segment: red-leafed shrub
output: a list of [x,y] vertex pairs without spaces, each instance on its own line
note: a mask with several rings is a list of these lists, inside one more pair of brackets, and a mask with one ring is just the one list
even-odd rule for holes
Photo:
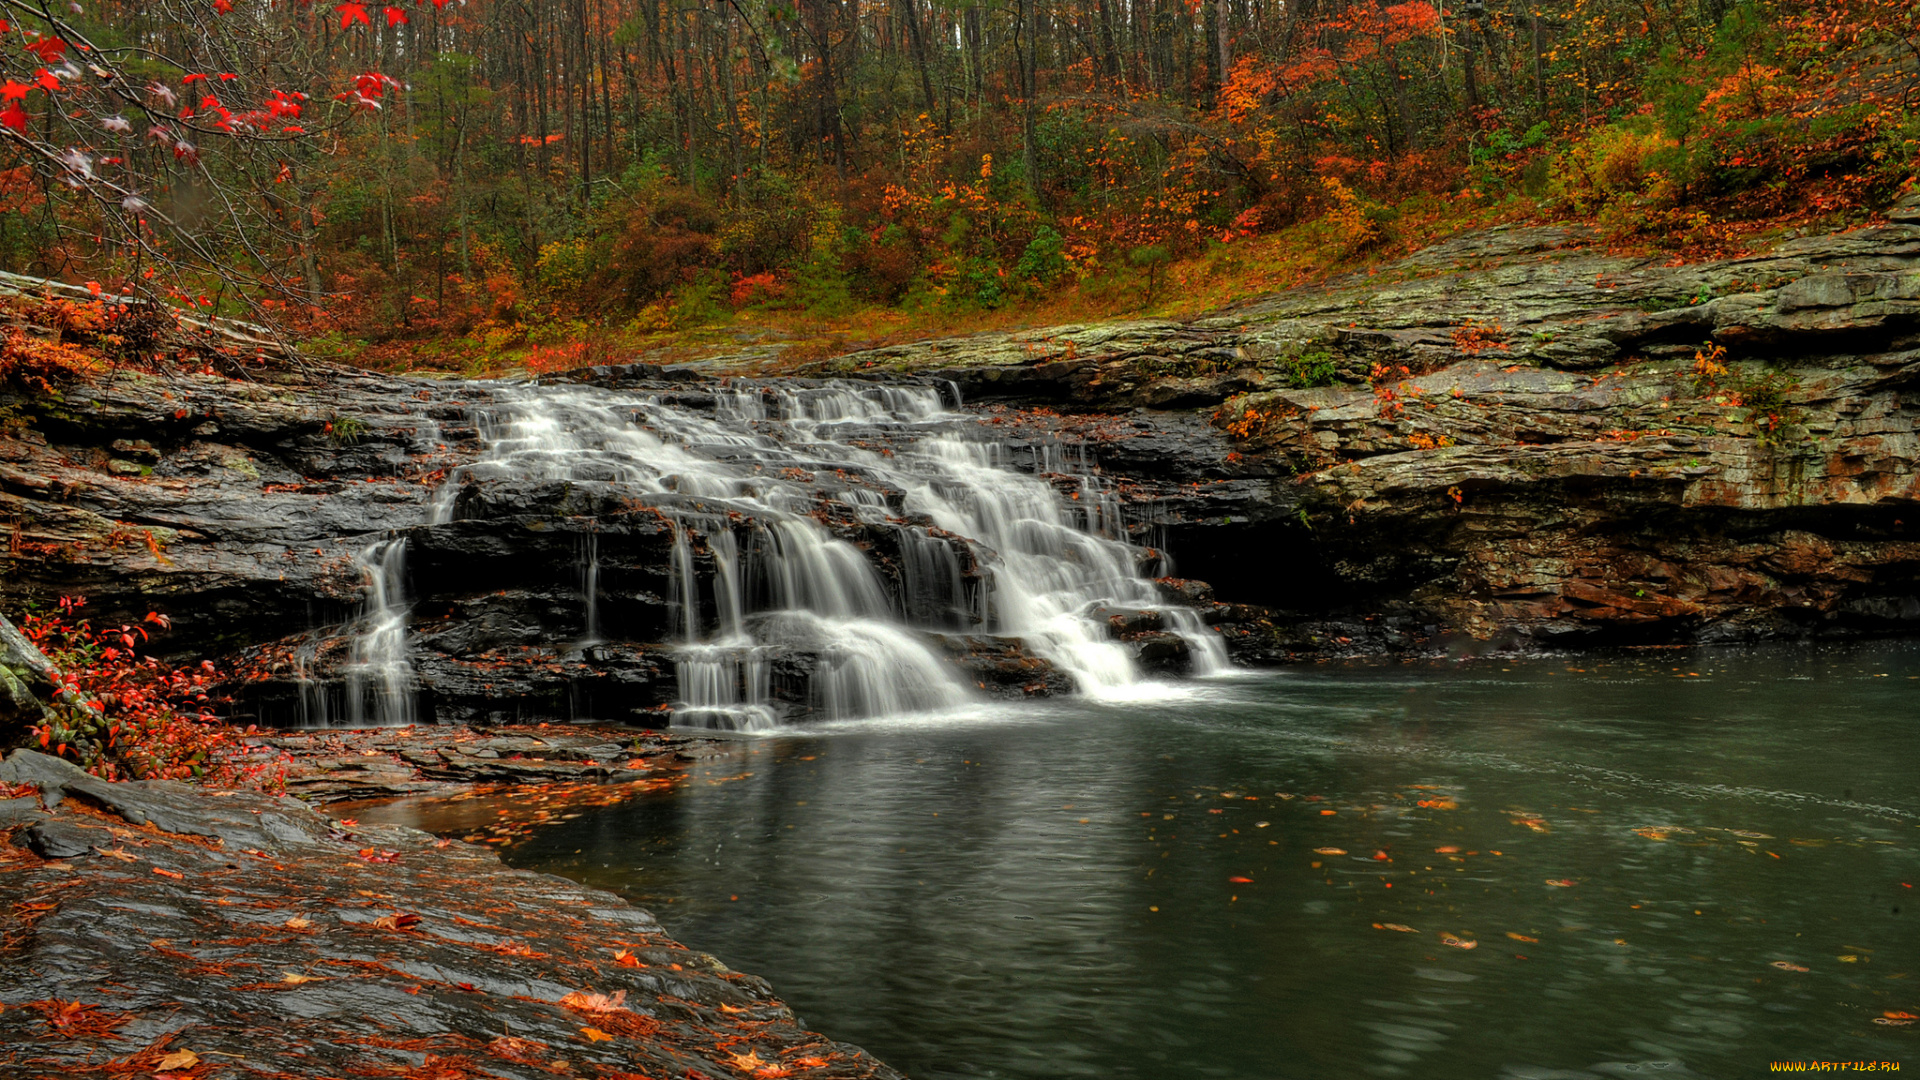
[[224,783],[273,788],[284,786],[285,759],[245,761],[244,732],[221,722],[212,711],[211,689],[220,674],[209,660],[193,668],[173,668],[140,651],[148,639],[147,625],[167,629],[167,617],[150,612],[143,623],[96,631],[88,620],[76,617],[84,599],[62,598],[56,613],[24,615],[19,629],[53,661],[56,690],[51,719],[33,729],[34,740],[44,749],[72,760],[105,779],[183,779],[204,777]]

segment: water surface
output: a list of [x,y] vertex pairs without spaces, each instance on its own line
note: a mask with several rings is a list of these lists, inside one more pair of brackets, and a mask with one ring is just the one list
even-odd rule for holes
[[678,789],[547,828],[507,853],[508,861],[618,891],[656,912],[675,937],[768,979],[810,1026],[863,1046],[914,1077],[1506,1078],[1757,1075],[1773,1060],[1920,1061],[1920,957],[1917,898],[1920,834],[1920,651],[1879,646],[1845,651],[1644,652],[1605,658],[1310,667],[1194,685],[1136,703],[1055,702],[933,720],[875,720],[740,741]]

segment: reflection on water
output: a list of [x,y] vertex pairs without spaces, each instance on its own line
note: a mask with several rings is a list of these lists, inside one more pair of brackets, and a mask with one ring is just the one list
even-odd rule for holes
[[1920,956],[1915,885],[1920,885],[1919,653],[1902,646],[1840,652],[1653,653],[1604,659],[1310,668],[1240,679],[1146,705],[1060,703],[971,720],[902,724],[879,721],[747,741],[675,790],[550,827],[507,853],[509,861],[623,892],[654,911],[681,940],[767,978],[811,1026],[865,1047],[915,1077],[1509,1078],[1757,1075],[1770,1060],[1920,1059]]

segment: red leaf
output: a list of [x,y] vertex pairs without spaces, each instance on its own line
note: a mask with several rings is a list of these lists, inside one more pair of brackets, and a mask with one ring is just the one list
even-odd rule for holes
[[214,10],[219,14],[225,14],[230,13],[233,9],[233,3],[229,0],[214,0],[213,5]]
[[350,2],[339,5],[336,9],[341,17],[340,29],[346,29],[356,22],[362,25],[371,26],[370,18],[364,4]]
[[17,101],[9,105],[7,109],[0,112],[0,125],[18,131],[22,131],[26,129],[28,117]]
[[24,47],[38,56],[43,64],[53,64],[63,57],[67,46],[65,41],[57,37],[44,37],[28,43]]
[[60,90],[59,78],[43,68],[37,72],[34,84],[49,92]]
[[1242,876],[1233,876],[1228,879],[1230,883],[1251,883],[1252,879]]
[[389,28],[410,22],[406,13],[403,9],[389,6],[383,8],[386,24]]
[[9,79],[0,88],[0,100],[13,101],[23,100],[32,87]]

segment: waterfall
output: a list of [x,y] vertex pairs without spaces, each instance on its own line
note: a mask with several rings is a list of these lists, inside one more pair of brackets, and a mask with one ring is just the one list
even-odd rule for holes
[[601,642],[598,611],[600,570],[598,550],[598,528],[591,528],[583,535],[580,558],[581,588],[584,603],[583,634],[579,644],[583,647]]
[[358,554],[357,561],[366,579],[366,598],[346,670],[346,722],[353,727],[409,725],[415,721],[415,675],[408,657],[407,623],[411,610],[405,591],[407,541],[404,537],[375,543]]
[[[432,500],[431,521],[446,524],[462,514],[460,491],[487,483],[564,484],[570,496],[652,512],[670,529],[669,591],[678,724],[751,730],[774,727],[799,683],[815,716],[846,718],[953,710],[977,701],[976,689],[948,655],[966,633],[1016,639],[1094,697],[1128,697],[1145,682],[1126,643],[1115,640],[1108,620],[1149,608],[1186,643],[1193,673],[1208,675],[1226,668],[1224,645],[1193,610],[1169,604],[1142,570],[1143,551],[1128,542],[1120,500],[1075,445],[1032,446],[1033,471],[1018,470],[991,430],[948,404],[937,387],[829,383],[736,383],[682,396],[570,387],[502,386],[475,417],[485,452],[452,475]],[[363,552],[369,592],[349,667],[348,720],[390,723],[411,719],[413,676],[406,657],[405,540]],[[577,548],[586,644],[600,640],[602,526],[597,518]]]

